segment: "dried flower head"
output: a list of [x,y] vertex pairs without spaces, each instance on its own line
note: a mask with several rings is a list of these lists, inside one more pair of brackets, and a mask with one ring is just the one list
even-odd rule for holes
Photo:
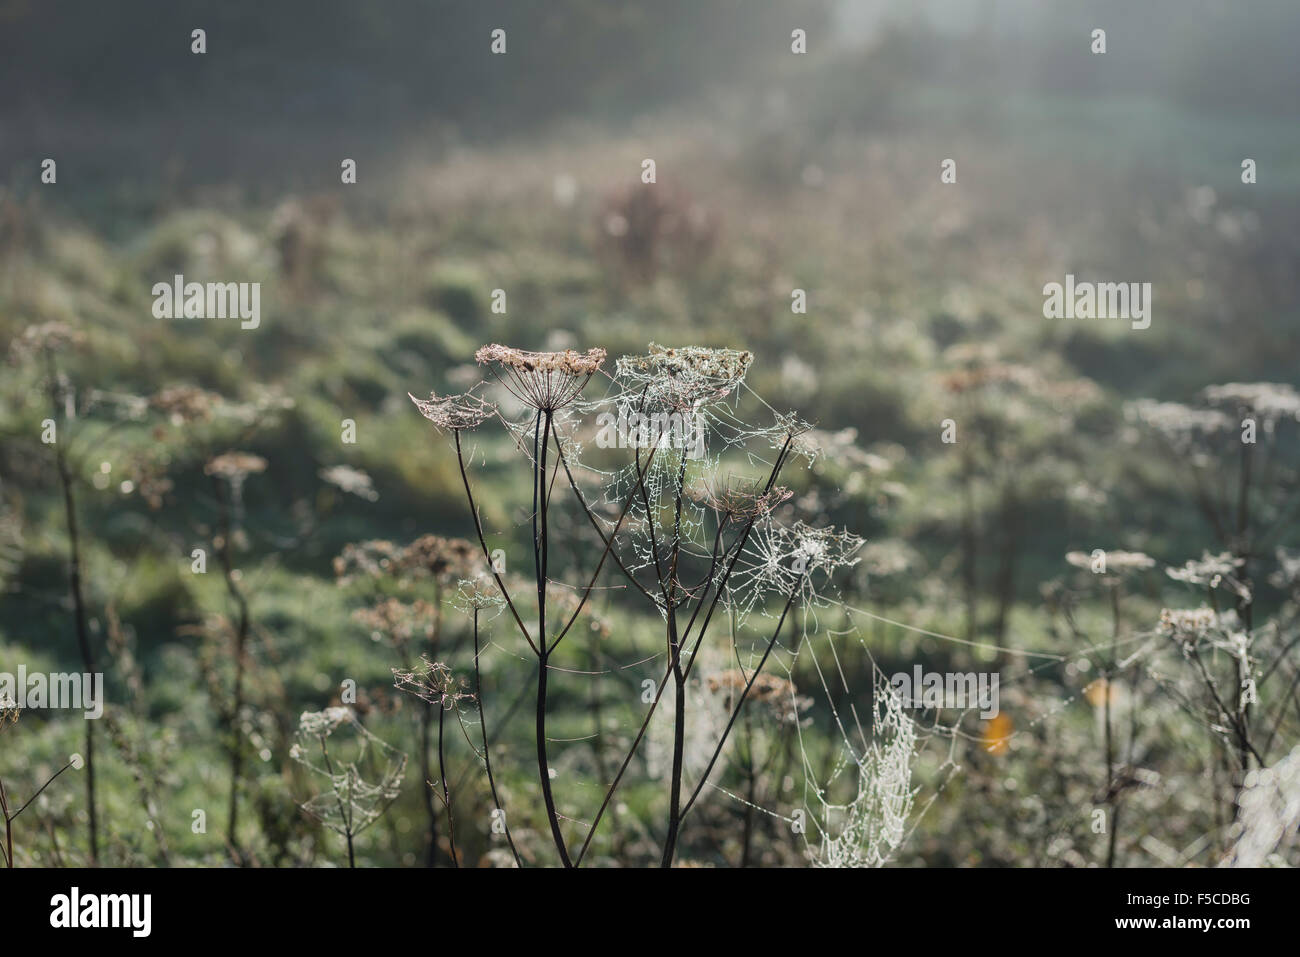
[[1202,391],[1206,401],[1214,405],[1228,407],[1240,414],[1254,414],[1268,421],[1287,418],[1300,420],[1300,394],[1290,385],[1271,383],[1228,383],[1208,387]]
[[1221,625],[1218,614],[1208,607],[1203,606],[1196,609],[1162,609],[1159,624],[1161,631],[1180,643],[1195,643],[1204,639]]
[[350,543],[344,546],[342,553],[333,559],[333,567],[336,578],[340,585],[346,585],[359,578],[377,578],[392,574],[401,557],[401,550],[389,540],[368,540],[357,543]]
[[393,669],[395,687],[446,710],[458,710],[461,702],[474,699],[474,695],[468,691],[465,679],[455,677],[445,663],[433,661],[422,655],[420,666],[413,671],[401,671]]
[[301,715],[296,739],[290,750],[290,758],[329,782],[329,790],[301,804],[303,810],[339,834],[354,836],[375,822],[399,794],[407,760],[406,755],[380,739],[361,725],[350,707],[331,707],[319,712],[306,712]]
[[12,357],[18,359],[60,351],[66,348],[81,346],[86,339],[82,333],[66,323],[54,321],[28,326],[21,337],[16,337],[11,347]]
[[799,437],[800,444],[817,451],[817,458],[824,458],[837,463],[856,472],[881,473],[891,470],[895,465],[890,458],[864,449],[857,445],[858,429],[847,427],[833,432],[820,429],[812,429]]
[[496,413],[496,406],[470,393],[439,397],[436,393],[431,392],[428,400],[422,400],[408,394],[423,416],[431,421],[439,430],[452,432],[473,429]]
[[16,724],[20,716],[20,710],[14,702],[9,698],[5,696],[0,696],[0,731],[5,730],[9,726]]
[[1300,582],[1300,551],[1279,546],[1276,550],[1276,556],[1278,564],[1277,570],[1270,576],[1269,581],[1273,586],[1282,589],[1288,588]]
[[761,483],[751,479],[729,477],[723,481],[703,482],[687,489],[688,496],[697,503],[712,509],[720,515],[732,518],[757,518],[769,513],[779,505],[792,497],[793,491],[778,485],[766,491]]
[[122,493],[127,495],[137,493],[151,510],[158,510],[163,507],[166,497],[174,488],[174,482],[166,473],[166,462],[138,459],[128,463],[126,477],[119,486]]
[[813,431],[814,425],[798,416],[795,412],[774,413],[775,420],[772,430],[774,435],[782,435],[787,436],[791,439],[795,439]]
[[520,401],[529,407],[544,412],[552,412],[564,408],[574,401],[605,360],[605,349],[593,348],[584,353],[571,350],[556,352],[530,352],[492,343],[477,350],[475,357],[478,364],[489,366],[505,388]]
[[1257,868],[1284,862],[1288,851],[1294,848],[1300,816],[1300,744],[1268,768],[1251,769],[1245,776],[1237,802],[1240,809],[1238,820],[1230,830],[1235,843],[1224,862],[1229,866]]
[[415,577],[430,577],[441,580],[464,577],[471,573],[480,554],[479,548],[463,538],[449,538],[433,535],[424,535],[414,541],[402,551],[397,568],[401,573]]
[[622,356],[617,362],[615,375],[629,397],[635,396],[635,403],[639,411],[658,410],[692,412],[725,399],[741,386],[754,356],[748,351],[690,346],[676,348],[660,346],[652,342],[646,355]]
[[[1079,551],[1072,551],[1065,556],[1066,561],[1073,566],[1089,570],[1096,570],[1098,574],[1120,575],[1149,569],[1155,565],[1155,559],[1143,553],[1120,550],[1105,550],[1101,559],[1094,558],[1092,554]],[[1098,561],[1105,562],[1098,566]]]
[[368,501],[376,501],[379,497],[377,491],[373,487],[371,477],[365,472],[347,465],[337,465],[329,468],[321,469],[318,474],[322,480],[338,488],[345,493],[353,495]]
[[474,573],[479,552],[477,547],[465,539],[426,535],[402,548],[387,540],[370,540],[346,545],[341,554],[333,560],[334,571],[339,584],[347,584],[355,579],[388,577],[403,583],[421,579],[434,579],[442,582]]
[[1198,409],[1183,404],[1142,399],[1129,404],[1125,408],[1126,415],[1130,420],[1144,425],[1162,435],[1178,449],[1185,450],[1195,442],[1235,428],[1236,424],[1230,416],[1217,409]]
[[197,387],[180,385],[163,389],[148,399],[149,407],[167,416],[171,423],[177,426],[197,421],[206,421],[211,419],[213,409],[221,402],[222,397]]
[[370,631],[373,640],[385,642],[400,653],[416,639],[431,640],[435,635],[438,616],[437,606],[422,600],[408,602],[395,598],[388,598],[370,607],[354,610],[352,618]]
[[919,562],[919,557],[915,551],[903,541],[895,539],[886,539],[866,544],[861,553],[862,562],[867,573],[874,576],[887,576],[900,573],[909,569]]
[[1220,579],[1233,574],[1244,561],[1226,552],[1212,556],[1206,551],[1200,560],[1190,560],[1179,568],[1168,568],[1167,573],[1171,579],[1188,583],[1216,587]]
[[304,712],[300,717],[299,731],[303,734],[315,736],[328,736],[336,729],[354,718],[352,710],[346,707],[339,706],[328,708],[318,712]]
[[497,614],[505,605],[505,601],[495,583],[485,577],[460,581],[453,602],[458,609],[467,614],[477,614],[481,617],[484,613]]
[[941,383],[946,391],[956,394],[961,394],[989,386],[1004,385],[1032,388],[1038,384],[1038,376],[1035,370],[1025,366],[1000,362],[990,362],[985,364],[972,363],[966,367],[944,373],[941,378]]
[[856,555],[864,543],[864,539],[847,531],[829,527],[814,528],[801,521],[788,525],[779,524],[768,518],[753,528],[727,587],[738,608],[746,612],[769,597],[784,599],[794,593],[810,604],[820,600],[819,589],[825,586],[837,571],[855,566],[860,559]]
[[246,452],[232,451],[213,457],[205,466],[205,474],[223,478],[234,484],[241,483],[249,475],[264,472],[268,462],[260,456]]
[[1212,556],[1206,551],[1200,560],[1189,561],[1179,568],[1167,568],[1166,572],[1171,579],[1189,584],[1206,586],[1212,589],[1225,586],[1244,599],[1249,600],[1251,593],[1249,587],[1237,577],[1237,570],[1244,564],[1244,560],[1226,552]]
[[[796,722],[802,712],[811,707],[812,699],[797,694],[796,686],[789,680],[767,672],[760,672],[749,691],[746,700],[764,707],[780,722]],[[706,680],[709,692],[721,696],[726,709],[733,709],[751,676],[738,669],[729,669],[708,676]]]
[[810,467],[822,454],[821,445],[815,440],[818,434],[813,424],[791,411],[786,413],[774,413],[774,422],[760,433],[767,437],[771,448],[779,450],[788,447],[788,454],[802,456]]

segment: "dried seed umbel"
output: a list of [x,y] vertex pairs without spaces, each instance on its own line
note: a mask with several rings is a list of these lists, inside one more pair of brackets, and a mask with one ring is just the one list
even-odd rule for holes
[[430,398],[425,401],[407,393],[424,417],[428,419],[441,431],[457,431],[473,429],[497,412],[496,406],[470,393],[440,397],[435,393],[430,393]]
[[594,347],[585,353],[569,350],[554,352],[530,352],[496,344],[482,346],[474,355],[478,363],[489,367],[504,387],[521,402],[535,410],[552,413],[566,407],[574,401],[605,360],[606,350]]

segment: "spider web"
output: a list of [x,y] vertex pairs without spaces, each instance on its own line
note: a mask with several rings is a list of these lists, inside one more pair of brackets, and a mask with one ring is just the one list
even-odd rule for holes
[[333,707],[321,712],[303,713],[291,753],[291,758],[328,783],[329,789],[303,803],[301,809],[342,836],[356,836],[376,821],[398,795],[405,770],[407,756],[382,740],[361,725],[350,707]]
[[[1089,688],[1057,697],[1011,730],[968,729],[977,706],[911,713],[875,660],[860,622],[864,618],[990,656],[1000,654],[1027,661],[1024,672],[1000,679],[1001,689],[1031,680],[1042,670],[1085,659],[1098,648],[1072,654],[1032,651],[943,634],[852,606],[838,598],[834,573],[853,566],[861,538],[763,514],[735,548],[735,568],[721,598],[733,628],[729,644],[712,636],[694,653],[684,649],[683,662],[694,671],[689,685],[684,770],[687,789],[699,778],[730,717],[708,685],[735,670],[746,680],[753,675],[768,645],[755,628],[777,618],[774,606],[793,592],[801,622],[774,641],[763,674],[779,678],[785,699],[777,726],[793,728],[794,773],[784,776],[776,795],[756,799],[723,786],[722,764],[702,786],[740,805],[788,825],[802,837],[806,859],[822,866],[880,866],[894,860],[955,776],[961,773],[960,746],[999,749],[1062,713]],[[746,385],[741,353],[713,350],[677,350],[668,380],[655,355],[619,359],[603,396],[584,395],[554,415],[548,495],[571,481],[606,538],[617,529],[615,551],[627,573],[660,579],[669,536],[685,562],[708,563],[716,548],[718,491],[770,471],[780,456],[812,466],[821,454],[809,424],[776,410]],[[660,706],[652,720],[643,755],[653,778],[663,774],[671,754],[671,708]],[[707,441],[693,452],[652,414],[684,413],[702,429]],[[520,411],[505,418],[518,449],[532,458],[541,417]],[[800,714],[808,709],[810,693],[830,716],[830,744],[806,737]],[[1108,644],[1108,650],[1138,646],[1118,667],[1125,669],[1154,653],[1156,633],[1150,631]],[[870,664],[870,688],[854,687],[843,664],[843,649],[854,646]],[[741,399],[751,399],[772,415],[772,426],[748,426],[738,413]],[[645,591],[666,618],[669,601],[653,586]],[[697,372],[715,357],[731,378]],[[721,754],[733,769],[737,744],[733,734]],[[746,699],[742,715],[773,703]],[[572,672],[594,681],[611,671]],[[618,670],[665,658],[662,651]],[[603,438],[591,419],[607,426]],[[844,623],[833,630],[821,618]]]

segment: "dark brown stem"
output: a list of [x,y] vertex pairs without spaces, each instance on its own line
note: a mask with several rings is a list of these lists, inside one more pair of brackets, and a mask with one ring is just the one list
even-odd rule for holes
[[535,737],[539,775],[548,822],[563,866],[567,868],[572,866],[557,815],[551,783],[545,732],[549,666],[549,651],[546,633],[546,586],[548,582],[548,498],[545,487],[547,451],[550,443],[551,413],[547,412],[543,423],[542,414],[539,410],[534,439],[534,545],[538,603],[538,642],[539,646],[537,695],[535,722]]
[[486,722],[485,707],[482,692],[479,659],[480,652],[479,635],[479,612],[475,607],[473,617],[475,696],[479,707],[485,769],[495,807],[503,814],[503,828],[512,854],[518,867],[523,866],[509,830],[509,824],[499,797],[490,762],[490,752]]
[[750,690],[760,674],[778,639],[790,609],[803,586],[803,575],[789,594],[789,596],[779,619],[762,657],[746,684],[712,755],[681,814],[683,820],[698,799],[740,713]]
[[426,784],[423,790],[423,798],[429,825],[429,837],[426,852],[426,867],[436,867],[437,853],[437,823],[438,817],[431,788],[428,783],[431,779],[429,760],[431,742],[433,705],[423,701],[424,707],[421,716],[421,778]]
[[238,609],[234,653],[235,674],[231,709],[229,714],[231,739],[231,766],[226,842],[237,860],[241,857],[237,838],[238,794],[242,771],[244,749],[240,724],[244,698],[244,680],[246,660],[246,647],[249,630],[249,609],[247,600],[236,580],[233,565],[233,542],[232,503],[221,478],[214,476],[213,480],[220,505],[222,536],[221,546],[218,550],[227,589]]
[[[589,849],[598,827],[646,733],[673,670],[670,663],[657,687],[656,694],[630,747],[614,779],[608,788],[576,858],[579,865]],[[691,658],[685,670],[685,676],[688,677],[718,601],[737,562],[756,519],[751,516],[733,548],[732,559],[716,589],[712,603],[691,650]],[[792,438],[788,435],[775,462],[765,488],[765,494],[772,489],[791,446]],[[702,606],[707,591],[698,604],[681,638],[683,646]],[[640,483],[645,483],[643,471]]]
[[0,779],[0,814],[3,818],[5,826],[5,842],[3,848],[6,866],[10,868],[15,867],[13,845],[12,824],[22,813],[52,782],[73,765],[70,761],[49,777],[23,805],[11,813],[9,807],[7,793]]
[[[73,606],[75,629],[79,649],[85,671],[92,676],[95,672],[93,654],[89,638],[86,607],[83,587],[81,550],[72,477],[64,447],[66,436],[61,440],[56,434],[55,448],[56,463],[61,487],[69,539],[69,590]],[[94,722],[87,720],[85,724],[86,795],[88,814],[90,863],[94,865],[98,863],[98,827],[94,762]],[[50,395],[55,414],[59,411],[59,379],[51,356],[47,352],[47,362],[50,379]]]
[[547,655],[543,654],[539,659],[536,716],[535,720],[537,757],[539,772],[546,812],[552,835],[564,867],[568,868],[572,865],[559,824],[550,781],[550,775],[546,752],[546,741],[545,734],[548,667]]
[[675,509],[668,581],[664,585],[667,608],[667,642],[674,682],[674,732],[671,774],[668,827],[661,862],[662,867],[670,867],[675,853],[681,818],[680,808],[684,750],[686,683],[680,657],[681,645],[677,625],[677,578],[680,555],[682,502],[687,458],[682,452],[675,491]]
[[[346,806],[335,788],[335,795],[340,813],[340,822],[343,828],[346,841],[350,868],[355,868],[355,862],[351,814],[351,798]],[[329,757],[325,736],[320,734],[319,739],[323,760],[332,782],[335,777],[331,761]],[[349,787],[351,779],[350,775],[346,779]]]
[[459,430],[452,430],[457,454],[457,461],[481,548],[489,569],[521,633],[533,651],[539,654],[540,650],[532,638],[513,602],[503,580],[493,564],[487,545],[473,494],[469,482],[462,449]]
[[455,867],[460,867],[459,859],[454,841],[454,824],[451,799],[446,777],[444,751],[444,728],[446,707],[439,707],[438,736],[438,760],[443,802],[446,810],[450,853]]

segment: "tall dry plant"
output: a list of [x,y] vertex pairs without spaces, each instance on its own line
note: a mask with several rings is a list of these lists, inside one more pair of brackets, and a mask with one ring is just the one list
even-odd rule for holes
[[[540,789],[549,828],[561,865],[578,866],[589,852],[598,829],[643,741],[666,689],[673,687],[673,739],[662,866],[672,866],[684,821],[696,805],[793,608],[814,606],[835,572],[855,563],[861,539],[847,532],[778,520],[774,514],[790,494],[776,483],[791,459],[817,455],[805,437],[810,427],[795,415],[771,412],[771,424],[746,424],[737,405],[753,355],[742,351],[693,347],[674,349],[651,345],[648,354],[619,358],[612,376],[604,370],[605,351],[535,353],[492,344],[476,353],[503,391],[499,404],[487,401],[477,388],[463,395],[413,400],[426,418],[450,435],[478,540],[504,605],[536,663],[534,733]],[[640,727],[607,787],[580,846],[567,841],[553,792],[546,733],[548,679],[555,653],[586,608],[601,575],[612,568],[664,622],[665,671]],[[463,436],[494,417],[505,425],[531,474],[532,564],[536,615],[522,609],[492,557],[471,482]],[[740,617],[767,616],[774,622],[754,648],[748,671],[744,667],[723,726],[693,786],[684,781],[688,681],[719,611]],[[591,534],[592,567],[564,612],[548,622],[554,493],[561,471]],[[598,374],[608,384],[604,395],[589,398],[583,393]],[[761,468],[756,476],[732,477],[728,467]],[[596,452],[585,458],[594,420]],[[788,644],[792,655],[798,653],[798,636]]]

